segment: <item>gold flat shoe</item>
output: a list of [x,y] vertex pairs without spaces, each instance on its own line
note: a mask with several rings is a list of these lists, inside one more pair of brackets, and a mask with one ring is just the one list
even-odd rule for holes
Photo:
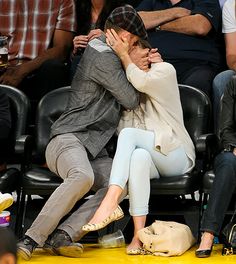
[[84,231],[95,231],[101,229],[105,227],[110,223],[117,220],[121,219],[124,215],[124,214],[119,205],[116,209],[111,215],[101,222],[96,224],[89,223],[83,226],[82,229]]
[[139,255],[143,254],[143,249],[141,248],[135,248],[131,249],[126,249],[126,253],[129,255]]

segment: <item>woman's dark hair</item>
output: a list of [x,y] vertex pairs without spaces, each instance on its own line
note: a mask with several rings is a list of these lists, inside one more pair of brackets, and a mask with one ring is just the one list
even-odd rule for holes
[[[77,0],[76,3],[77,23],[78,28],[77,33],[80,35],[86,35],[89,33],[91,26],[91,13],[92,7],[91,0]],[[105,0],[104,2],[104,6],[98,18],[98,20],[96,24],[96,28],[98,28],[102,30],[104,30],[104,26],[107,18],[112,11],[117,7],[123,5],[125,1],[123,0]]]

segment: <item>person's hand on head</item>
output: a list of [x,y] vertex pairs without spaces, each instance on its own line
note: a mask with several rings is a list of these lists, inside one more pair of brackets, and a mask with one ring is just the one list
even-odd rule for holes
[[156,48],[154,48],[150,50],[148,55],[148,59],[150,63],[158,63],[163,62],[163,60],[159,52],[157,52],[158,49]]
[[73,53],[76,53],[79,48],[86,48],[86,47],[88,43],[89,39],[87,35],[78,35],[80,36],[76,36],[73,40]]
[[122,40],[115,31],[116,30],[111,29],[111,30],[108,29],[106,33],[106,41],[109,46],[113,49],[120,58],[123,56],[128,55],[129,49],[130,48],[129,45],[128,40],[126,38],[122,38]]
[[130,53],[130,55],[132,62],[142,70],[144,71],[148,71],[150,63],[149,60],[149,49],[147,48],[144,49],[138,46],[135,46]]
[[92,39],[100,37],[103,33],[104,32],[100,29],[94,29],[90,31],[88,35],[88,41],[92,40]]

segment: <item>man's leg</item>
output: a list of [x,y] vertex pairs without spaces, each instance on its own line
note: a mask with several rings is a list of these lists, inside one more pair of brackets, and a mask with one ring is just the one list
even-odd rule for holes
[[[53,193],[48,200],[28,231],[26,233],[26,237],[31,239],[39,245],[43,246],[44,243],[48,237],[48,235],[52,233],[57,226],[62,217],[66,215],[73,207],[77,201],[83,197],[92,187],[94,179],[94,174],[85,149],[79,140],[72,134],[65,134],[56,137],[51,140],[46,151],[46,157],[49,168],[65,180]],[[24,250],[24,241],[18,247]],[[33,249],[32,247],[31,253],[27,252],[30,258]]]
[[64,230],[71,237],[73,241],[78,241],[88,232],[82,231],[82,226],[88,222],[91,218],[100,204],[105,195],[107,191],[107,187],[109,182],[110,174],[112,163],[112,159],[107,156],[103,156],[105,157],[97,158],[91,162],[95,177],[94,184],[92,188],[93,191],[96,191],[95,195],[93,196],[82,205],[63,223],[57,228],[60,230]]

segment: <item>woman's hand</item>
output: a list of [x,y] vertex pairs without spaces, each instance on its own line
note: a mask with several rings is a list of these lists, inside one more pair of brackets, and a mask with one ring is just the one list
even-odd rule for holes
[[148,71],[149,69],[150,62],[149,59],[149,49],[147,48],[144,49],[138,46],[134,47],[130,53],[130,57],[133,63],[137,66],[142,70],[144,71]]
[[88,35],[82,35],[76,36],[73,40],[74,50],[73,48],[73,53],[76,53],[79,48],[86,48],[87,45],[89,41],[93,39],[101,36],[103,32],[102,30],[98,29],[93,29],[95,30],[91,30]]
[[112,29],[110,30],[108,29],[106,33],[106,37],[107,37],[106,41],[109,46],[115,51],[117,55],[121,58],[128,55],[129,48],[129,44],[126,38],[121,39],[116,32]]
[[148,61],[151,63],[158,63],[163,62],[163,60],[160,54],[160,53],[157,52],[158,49],[156,47],[155,49],[151,49],[149,52],[148,57]]
[[100,37],[103,33],[104,32],[100,29],[93,29],[95,30],[91,30],[88,35],[88,41],[91,41],[92,39]]
[[73,47],[73,53],[76,53],[79,48],[86,48],[86,47],[88,43],[89,39],[87,35],[78,35],[80,36],[76,36],[73,40],[74,49]]

